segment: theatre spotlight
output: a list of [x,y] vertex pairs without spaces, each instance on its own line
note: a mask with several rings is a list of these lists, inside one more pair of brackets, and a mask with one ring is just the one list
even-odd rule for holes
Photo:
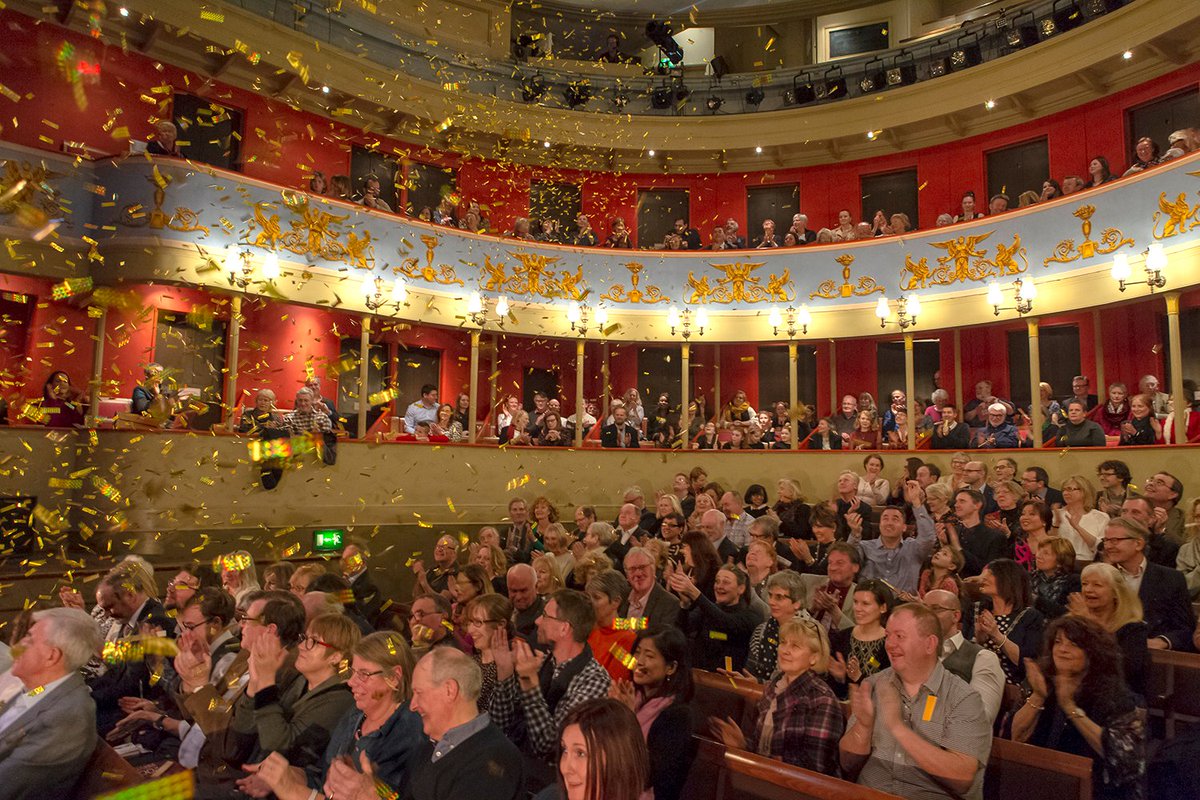
[[1067,32],[1081,25],[1084,21],[1082,10],[1077,2],[1070,2],[1059,9],[1057,2],[1052,13],[1052,17],[1056,26],[1060,32]]
[[685,102],[690,96],[690,91],[682,81],[677,81],[674,88],[674,98],[676,102],[681,103]]
[[564,97],[567,103],[568,107],[573,108],[586,104],[591,97],[591,88],[590,83],[586,80],[571,82],[564,91]]
[[860,90],[863,94],[868,94],[882,89],[885,84],[885,74],[882,72],[877,72],[869,71],[860,79],[858,83]]
[[916,82],[916,65],[911,56],[903,52],[895,60],[893,66],[886,71],[886,84],[890,87],[908,85]]
[[528,103],[535,102],[544,96],[548,90],[542,74],[538,73],[523,80],[521,85],[523,100]]
[[981,50],[977,41],[969,44],[963,45],[960,40],[955,48],[951,51],[949,60],[951,71],[957,71],[978,65],[981,61]]
[[629,102],[629,93],[623,90],[618,90],[613,96],[612,101],[615,108],[619,110],[624,109]]
[[710,111],[716,112],[721,108],[724,102],[724,99],[718,95],[714,94],[708,97],[706,101],[706,108]]
[[651,94],[651,104],[652,108],[661,110],[671,107],[673,94],[671,89],[666,86],[660,86],[654,88]]
[[945,57],[936,57],[930,62],[929,71],[929,77],[934,78],[942,77],[947,74],[949,70],[949,59]]
[[1021,16],[1005,22],[1004,38],[1006,47],[1011,51],[1025,48],[1038,42],[1038,29],[1031,15],[1027,15],[1023,20]]
[[832,80],[827,77],[825,81],[817,87],[816,92],[817,98],[821,100],[829,100],[841,98],[847,96],[847,85],[844,77],[839,77]]
[[764,92],[761,87],[754,86],[745,93],[745,101],[747,105],[757,108],[761,103],[765,97]]
[[645,30],[646,35],[662,52],[662,66],[673,67],[680,65],[684,57],[683,49],[672,37],[673,30],[670,22],[653,20],[647,23]]
[[797,105],[803,105],[815,101],[817,97],[817,91],[812,81],[802,80],[800,76],[793,77],[793,85],[791,90],[793,97],[793,102]]

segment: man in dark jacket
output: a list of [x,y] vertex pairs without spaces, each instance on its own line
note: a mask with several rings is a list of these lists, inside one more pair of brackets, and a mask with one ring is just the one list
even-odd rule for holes
[[1144,551],[1151,534],[1144,524],[1131,517],[1120,517],[1109,521],[1104,538],[1104,557],[1107,562],[1116,566],[1129,586],[1137,592],[1144,608],[1144,618],[1150,629],[1148,647],[1158,649],[1192,650],[1192,636],[1196,623],[1184,575],[1177,570],[1149,562]]

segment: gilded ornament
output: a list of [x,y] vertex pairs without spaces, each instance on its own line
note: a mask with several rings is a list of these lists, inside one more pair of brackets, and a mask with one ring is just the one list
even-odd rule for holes
[[851,265],[856,258],[850,254],[844,254],[834,259],[843,266],[842,275],[843,284],[839,285],[834,279],[827,280],[821,283],[818,289],[810,294],[810,300],[819,297],[829,299],[846,298],[854,296],[865,296],[877,292],[884,292],[884,288],[873,277],[867,276],[860,277],[856,284],[850,282]]
[[[978,270],[972,270],[971,258],[980,259],[986,258],[986,250],[978,250],[978,244],[990,237],[993,231],[977,235],[964,235],[942,242],[930,242],[931,246],[945,250],[947,254],[937,258],[941,269],[935,272],[935,283],[947,284],[969,280],[979,281],[985,276],[978,275]],[[945,276],[943,280],[936,280],[937,272],[944,272]]]
[[481,290],[509,294],[522,297],[561,298],[572,300],[581,300],[583,293],[579,285],[583,282],[583,266],[579,265],[573,274],[569,269],[556,273],[552,268],[562,257],[520,252],[510,252],[519,263],[509,275],[507,262],[494,263],[486,253],[481,273]]
[[62,213],[55,190],[48,184],[50,180],[62,177],[62,173],[51,172],[44,163],[35,165],[28,161],[20,162],[13,160],[3,161],[3,171],[0,175],[0,215],[9,215],[31,207],[37,210],[41,215],[56,216]]
[[[1153,224],[1153,235],[1155,239],[1160,240],[1184,233],[1200,225],[1200,205],[1192,206],[1188,203],[1186,193],[1180,193],[1175,202],[1168,202],[1165,193],[1160,194],[1159,205],[1159,210],[1154,213]],[[1159,225],[1161,219],[1162,228],[1160,233]]]
[[631,287],[627,290],[622,284],[614,284],[609,291],[601,295],[601,299],[616,303],[650,304],[664,302],[669,302],[669,298],[662,294],[661,290],[658,286],[648,285],[644,291],[639,287],[641,271],[645,268],[643,264],[636,262],[629,262],[624,265],[631,274],[630,281]]
[[906,254],[905,264],[901,269],[900,287],[902,291],[912,291],[925,288],[930,285],[939,285],[943,286],[966,281],[983,281],[990,278],[1021,274],[1029,268],[1026,249],[1022,246],[1019,234],[1015,234],[1011,245],[997,244],[995,257],[989,260],[987,248],[979,248],[978,244],[994,232],[975,236],[962,236],[943,242],[931,242],[931,246],[946,250],[948,254],[938,258],[938,266],[931,269],[925,256],[914,262],[911,254]]
[[211,233],[209,227],[201,224],[199,212],[183,206],[177,207],[169,216],[163,209],[166,199],[167,190],[174,179],[173,175],[161,173],[156,165],[146,180],[154,187],[153,194],[154,208],[147,214],[141,204],[133,204],[123,207],[120,217],[120,223],[128,227],[139,227],[147,225],[152,229],[159,230],[167,228],[181,232],[201,231],[205,234]]
[[1053,255],[1044,259],[1044,266],[1048,266],[1052,263],[1069,263],[1081,259],[1088,259],[1098,255],[1107,255],[1126,245],[1135,247],[1134,240],[1125,236],[1119,228],[1111,227],[1103,231],[1099,243],[1091,239],[1092,224],[1091,219],[1096,210],[1094,206],[1087,204],[1081,206],[1074,212],[1074,216],[1080,219],[1084,240],[1076,247],[1074,239],[1063,239],[1056,247]]
[[405,257],[397,269],[407,277],[443,285],[452,285],[465,286],[463,280],[459,279],[453,267],[447,264],[434,265],[435,252],[439,242],[438,237],[427,234],[420,237],[421,241],[426,247],[426,262],[424,266],[419,266],[418,259]]
[[245,239],[252,246],[271,250],[282,249],[298,255],[330,261],[339,261],[361,269],[372,269],[375,261],[372,234],[365,229],[360,233],[353,230],[343,232],[339,226],[350,217],[330,213],[315,206],[306,196],[284,191],[281,196],[284,206],[294,215],[288,222],[291,231],[283,232],[279,214],[272,212],[278,207],[273,203],[255,203],[253,217],[249,223]]
[[751,303],[774,301],[790,302],[795,296],[787,290],[791,283],[789,270],[785,270],[781,275],[771,274],[766,286],[760,285],[760,278],[752,273],[767,262],[752,263],[736,262],[732,264],[709,264],[724,275],[717,279],[716,287],[709,284],[708,276],[697,277],[690,271],[687,284],[692,291],[688,299],[689,304],[717,303],[728,304],[736,302]]

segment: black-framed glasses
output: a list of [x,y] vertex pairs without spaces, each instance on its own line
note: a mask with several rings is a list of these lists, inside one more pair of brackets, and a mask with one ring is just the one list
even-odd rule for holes
[[569,622],[563,618],[554,616],[553,616],[543,611],[541,617],[552,621],[559,622]]
[[197,590],[200,588],[199,583],[193,584],[180,580],[173,580],[168,586],[168,588],[177,590],[182,588],[187,589]]
[[176,633],[178,634],[185,631],[189,633],[207,624],[211,620],[207,620],[197,623],[188,623],[181,620],[176,620]]
[[1134,539],[1137,537],[1108,537],[1098,540],[1101,547],[1108,543],[1113,542],[1129,541]]

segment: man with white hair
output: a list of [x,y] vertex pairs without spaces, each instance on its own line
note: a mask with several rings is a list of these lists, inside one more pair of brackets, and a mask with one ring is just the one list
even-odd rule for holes
[[416,800],[447,800],[451,798],[480,797],[513,800],[523,795],[523,758],[517,748],[477,705],[482,685],[482,672],[473,658],[450,648],[436,648],[420,659],[413,672],[410,708],[421,717],[427,740],[413,757],[408,796]]
[[1008,409],[1002,402],[994,402],[988,406],[986,414],[986,424],[975,436],[973,446],[979,449],[1016,448],[1020,446],[1019,436],[1015,425],[1008,421]]
[[292,435],[301,435],[312,432],[326,433],[332,431],[332,426],[329,416],[315,406],[312,391],[306,388],[302,388],[295,394],[295,406],[293,411],[285,417],[285,422]]
[[798,245],[804,245],[813,243],[816,239],[816,232],[807,228],[808,220],[807,214],[797,213],[792,217],[792,225],[788,232],[794,235]]
[[1165,419],[1169,411],[1170,395],[1160,391],[1159,379],[1155,376],[1148,373],[1139,380],[1139,392],[1150,398],[1152,409],[1155,415],[1160,421]]
[[716,509],[709,509],[702,515],[700,525],[701,529],[713,544],[722,563],[735,563],[740,549],[730,541],[726,534],[726,513]]
[[102,641],[96,622],[85,612],[71,608],[52,608],[33,613],[34,623],[22,640],[11,670],[13,676],[20,680],[22,692],[5,701],[0,710],[0,798],[63,797],[69,794],[89,760],[96,745],[95,705],[79,671],[100,648]]

